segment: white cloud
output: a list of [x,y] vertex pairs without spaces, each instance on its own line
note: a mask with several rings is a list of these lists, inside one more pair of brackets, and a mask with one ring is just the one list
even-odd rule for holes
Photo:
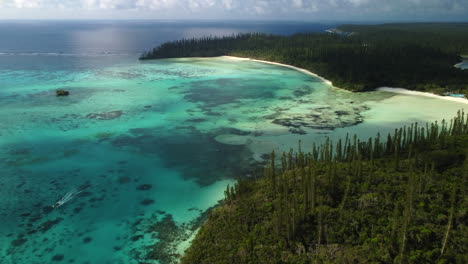
[[2,9],[15,10],[48,10],[61,9],[76,13],[88,11],[117,12],[135,11],[159,13],[163,15],[170,14],[175,18],[180,18],[176,15],[199,14],[201,18],[221,17],[225,14],[238,17],[260,16],[272,18],[281,18],[294,19],[307,18],[307,14],[322,14],[322,18],[335,19],[341,16],[352,17],[373,16],[378,18],[384,15],[388,17],[406,17],[411,20],[414,16],[424,16],[428,18],[432,15],[436,18],[440,14],[448,17],[452,14],[465,15],[468,19],[468,0],[0,0],[0,14]]
[[225,9],[230,10],[234,8],[233,0],[222,0],[222,4]]
[[369,3],[371,1],[367,0],[348,0],[352,5],[357,6],[361,6]]
[[301,8],[303,5],[303,1],[301,0],[292,0],[293,7],[297,8]]
[[12,1],[14,2],[13,6],[16,8],[38,8],[42,6],[43,4],[41,0],[16,0]]

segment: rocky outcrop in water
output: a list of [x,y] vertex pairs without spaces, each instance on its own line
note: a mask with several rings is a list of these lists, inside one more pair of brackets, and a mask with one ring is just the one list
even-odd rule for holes
[[61,89],[57,90],[56,91],[56,96],[68,96],[70,93],[71,92]]

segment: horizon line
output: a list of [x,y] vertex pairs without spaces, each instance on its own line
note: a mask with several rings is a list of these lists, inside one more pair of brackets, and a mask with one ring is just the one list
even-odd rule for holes
[[156,18],[0,18],[0,22],[7,21],[81,21],[103,21],[101,22],[109,21],[144,22],[183,22],[187,21],[206,22],[273,22],[296,23],[328,23],[332,24],[343,23],[393,23],[397,24],[412,23],[457,23],[468,24],[468,20],[432,20],[418,19],[414,20],[398,19],[370,19],[364,20],[350,19],[336,20],[326,19],[308,20],[286,19],[252,19],[232,18],[228,19],[206,18],[182,18],[178,19]]

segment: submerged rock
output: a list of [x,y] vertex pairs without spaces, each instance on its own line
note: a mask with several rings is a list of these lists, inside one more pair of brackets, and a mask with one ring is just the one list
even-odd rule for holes
[[123,176],[118,179],[119,184],[124,184],[129,183],[131,182],[131,178],[126,176]]
[[207,119],[201,118],[195,118],[193,119],[189,119],[185,121],[190,122],[199,123],[207,121]]
[[23,245],[27,240],[27,239],[21,236],[11,242],[11,246],[16,247]]
[[57,254],[52,257],[52,261],[62,261],[64,259],[64,255],[62,254]]
[[292,127],[288,129],[290,130],[289,131],[294,134],[303,135],[308,134],[305,131],[300,128],[296,128]]
[[90,119],[103,120],[111,120],[119,118],[123,113],[123,111],[119,110],[115,111],[113,111],[102,113],[91,113],[86,115],[86,118]]
[[143,235],[135,235],[131,237],[131,241],[135,242],[143,238]]
[[25,213],[19,215],[22,217],[27,217],[31,215],[31,213],[27,212],[29,213]]
[[150,184],[143,184],[138,186],[135,188],[138,190],[140,190],[144,191],[152,189],[152,185]]
[[120,246],[115,246],[113,247],[114,251],[119,251],[123,248]]
[[139,203],[143,205],[145,206],[153,204],[155,201],[152,199],[145,199]]
[[92,240],[92,238],[90,237],[85,237],[83,240],[84,244],[85,242],[86,244],[91,242]]
[[38,231],[41,231],[42,233],[46,232],[51,229],[51,228],[59,223],[63,220],[63,218],[59,217],[54,220],[49,220],[43,223],[38,227]]
[[54,208],[50,206],[46,206],[42,208],[43,212],[47,214],[48,213],[52,212]]

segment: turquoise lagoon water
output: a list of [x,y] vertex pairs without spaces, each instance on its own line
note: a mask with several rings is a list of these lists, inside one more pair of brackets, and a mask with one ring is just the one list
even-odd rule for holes
[[[362,138],[392,131],[394,127],[415,122],[423,123],[450,117],[467,105],[445,100],[419,96],[399,95],[383,92],[356,94],[335,88],[317,78],[287,68],[250,61],[241,61],[224,58],[162,60],[149,62],[122,60],[93,67],[95,58],[89,58],[87,67],[52,67],[48,64],[17,68],[0,68],[0,189],[0,263],[137,263],[145,258],[150,246],[157,244],[153,255],[165,264],[172,260],[158,255],[170,249],[181,252],[196,229],[199,217],[222,198],[226,185],[233,183],[236,176],[253,176],[266,154],[273,150],[283,151],[296,146],[301,139],[305,148],[328,137],[334,139],[357,132]],[[60,207],[54,209],[50,206],[69,192],[81,188],[82,192]],[[67,97],[55,97],[55,89],[68,89],[72,94]]]

